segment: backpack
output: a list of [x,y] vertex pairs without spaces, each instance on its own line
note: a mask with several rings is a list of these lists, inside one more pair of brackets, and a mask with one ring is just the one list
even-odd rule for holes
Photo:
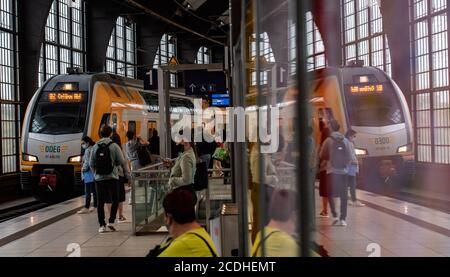
[[96,174],[103,175],[107,175],[111,174],[114,168],[113,161],[112,163],[110,151],[110,145],[114,143],[112,142],[111,142],[107,144],[98,144],[98,148],[96,152]]
[[139,145],[137,149],[137,151],[139,163],[142,166],[146,166],[150,164],[151,162],[151,154],[147,146],[143,145]]
[[345,169],[348,165],[349,162],[348,157],[348,151],[347,146],[345,143],[344,138],[340,139],[335,139],[337,138],[330,137],[332,140],[330,155],[330,162],[333,168],[338,169]]
[[194,176],[194,189],[195,191],[199,191],[207,188],[208,186],[208,168],[206,164],[206,162],[201,162],[196,164],[196,170]]

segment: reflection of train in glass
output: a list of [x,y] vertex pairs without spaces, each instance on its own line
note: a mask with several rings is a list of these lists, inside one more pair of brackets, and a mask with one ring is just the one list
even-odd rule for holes
[[[358,62],[354,62],[350,65],[345,67],[320,69],[312,73],[310,81],[311,95],[310,102],[312,109],[314,136],[318,143],[320,138],[319,124],[326,124],[333,118],[340,122],[342,134],[351,128],[357,132],[355,144],[355,150],[361,165],[360,177],[365,180],[375,180],[377,183],[390,180],[391,177],[412,178],[414,170],[413,136],[411,118],[407,103],[402,92],[392,79],[385,73],[377,68],[371,67],[364,67]],[[295,105],[291,102],[282,113],[282,117],[293,113]],[[296,90],[285,97],[285,102],[295,99]]]
[[[148,138],[153,129],[159,129],[159,111],[158,96],[156,92],[144,91],[142,82],[110,74],[99,73],[97,74],[79,74],[57,75],[46,81],[44,85],[35,93],[28,106],[23,123],[21,147],[21,185],[23,190],[32,192],[37,198],[44,199],[67,196],[77,189],[81,189],[80,164],[82,153],[80,141],[84,135],[88,135],[95,141],[99,140],[100,127],[105,124],[110,124],[120,136],[123,143],[126,142],[126,132],[130,130],[134,131],[143,138]],[[176,112],[176,107],[186,107],[193,109],[191,98],[171,94],[170,99],[172,112]]]

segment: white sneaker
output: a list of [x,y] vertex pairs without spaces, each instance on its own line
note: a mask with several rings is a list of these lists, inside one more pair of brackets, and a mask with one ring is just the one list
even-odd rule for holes
[[347,226],[347,224],[345,220],[340,220],[338,226],[343,226],[343,227]]
[[334,216],[332,225],[338,225],[340,222],[338,218],[336,216],[335,218]]
[[78,214],[85,214],[89,213],[89,210],[87,208],[83,208],[76,213]]
[[89,212],[93,212],[95,209],[95,207],[90,207],[89,210]]
[[101,226],[98,231],[99,233],[103,233],[107,232],[106,227],[107,226]]
[[356,201],[353,205],[357,207],[362,207],[367,206],[359,201]]
[[108,223],[107,225],[108,229],[114,232],[115,230],[116,232],[116,228],[115,228],[113,223]]

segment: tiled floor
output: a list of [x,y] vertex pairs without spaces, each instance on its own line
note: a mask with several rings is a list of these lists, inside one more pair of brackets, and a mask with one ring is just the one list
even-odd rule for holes
[[[93,213],[80,215],[76,214],[72,215],[13,242],[7,244],[0,248],[0,256],[52,257],[62,257],[77,254],[70,248],[70,244],[74,243],[76,249],[79,245],[79,253],[81,257],[104,257],[108,256],[125,257],[141,257],[146,255],[150,249],[156,245],[161,243],[167,234],[157,234],[149,236],[139,236],[137,237],[132,234],[131,221],[129,220],[123,223],[117,224],[117,231],[100,234],[98,232],[97,214]],[[125,216],[131,219],[131,206],[125,204]]]
[[[314,240],[325,247],[331,257],[347,257],[351,256],[364,257],[371,255],[377,256],[377,249],[382,257],[416,256],[439,257],[443,256],[450,257],[450,215],[424,207],[400,201],[394,201],[390,198],[358,190],[358,197],[368,205],[364,207],[348,207],[347,227],[331,226],[332,218],[316,218],[317,229]],[[117,224],[118,231],[99,234],[96,212],[82,215],[75,214],[67,217],[13,242],[3,245],[0,249],[0,256],[60,256],[77,255],[78,250],[81,257],[103,257],[107,256],[120,257],[141,257],[146,255],[150,249],[164,240],[167,234],[163,233],[135,237],[132,233],[130,221]],[[11,233],[16,228],[22,228],[30,223],[30,218],[2,225],[1,233]],[[55,214],[57,209],[62,210],[68,210],[80,204],[80,199],[69,204],[58,206],[44,214],[38,212],[33,215],[37,218],[42,219],[48,217],[48,213]],[[125,204],[125,216],[130,219],[131,206]],[[321,202],[317,195],[316,204],[316,210],[320,211]],[[69,247],[74,245],[80,247],[75,251]]]
[[[358,191],[358,197],[369,205],[365,207],[348,207],[347,227],[336,227],[331,225],[332,219],[328,218],[317,218],[317,224],[316,241],[324,246],[329,252],[330,256],[345,257],[349,256],[366,257],[372,254],[374,250],[369,245],[375,243],[375,247],[379,247],[381,257],[387,257],[450,257],[450,225],[449,214],[401,201],[395,201],[387,197],[376,195],[362,191]],[[320,209],[318,200],[316,210]]]

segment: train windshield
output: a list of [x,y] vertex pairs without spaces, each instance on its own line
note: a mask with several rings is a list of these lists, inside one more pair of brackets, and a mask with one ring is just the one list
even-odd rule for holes
[[345,87],[346,106],[350,122],[352,126],[378,127],[383,126],[400,124],[405,122],[405,121],[400,101],[391,83],[381,83],[379,84],[357,85],[350,85]]
[[38,100],[31,117],[30,127],[29,131],[33,133],[37,133],[53,135],[57,135],[78,133],[82,133],[84,130],[87,112],[87,92],[43,92]]

